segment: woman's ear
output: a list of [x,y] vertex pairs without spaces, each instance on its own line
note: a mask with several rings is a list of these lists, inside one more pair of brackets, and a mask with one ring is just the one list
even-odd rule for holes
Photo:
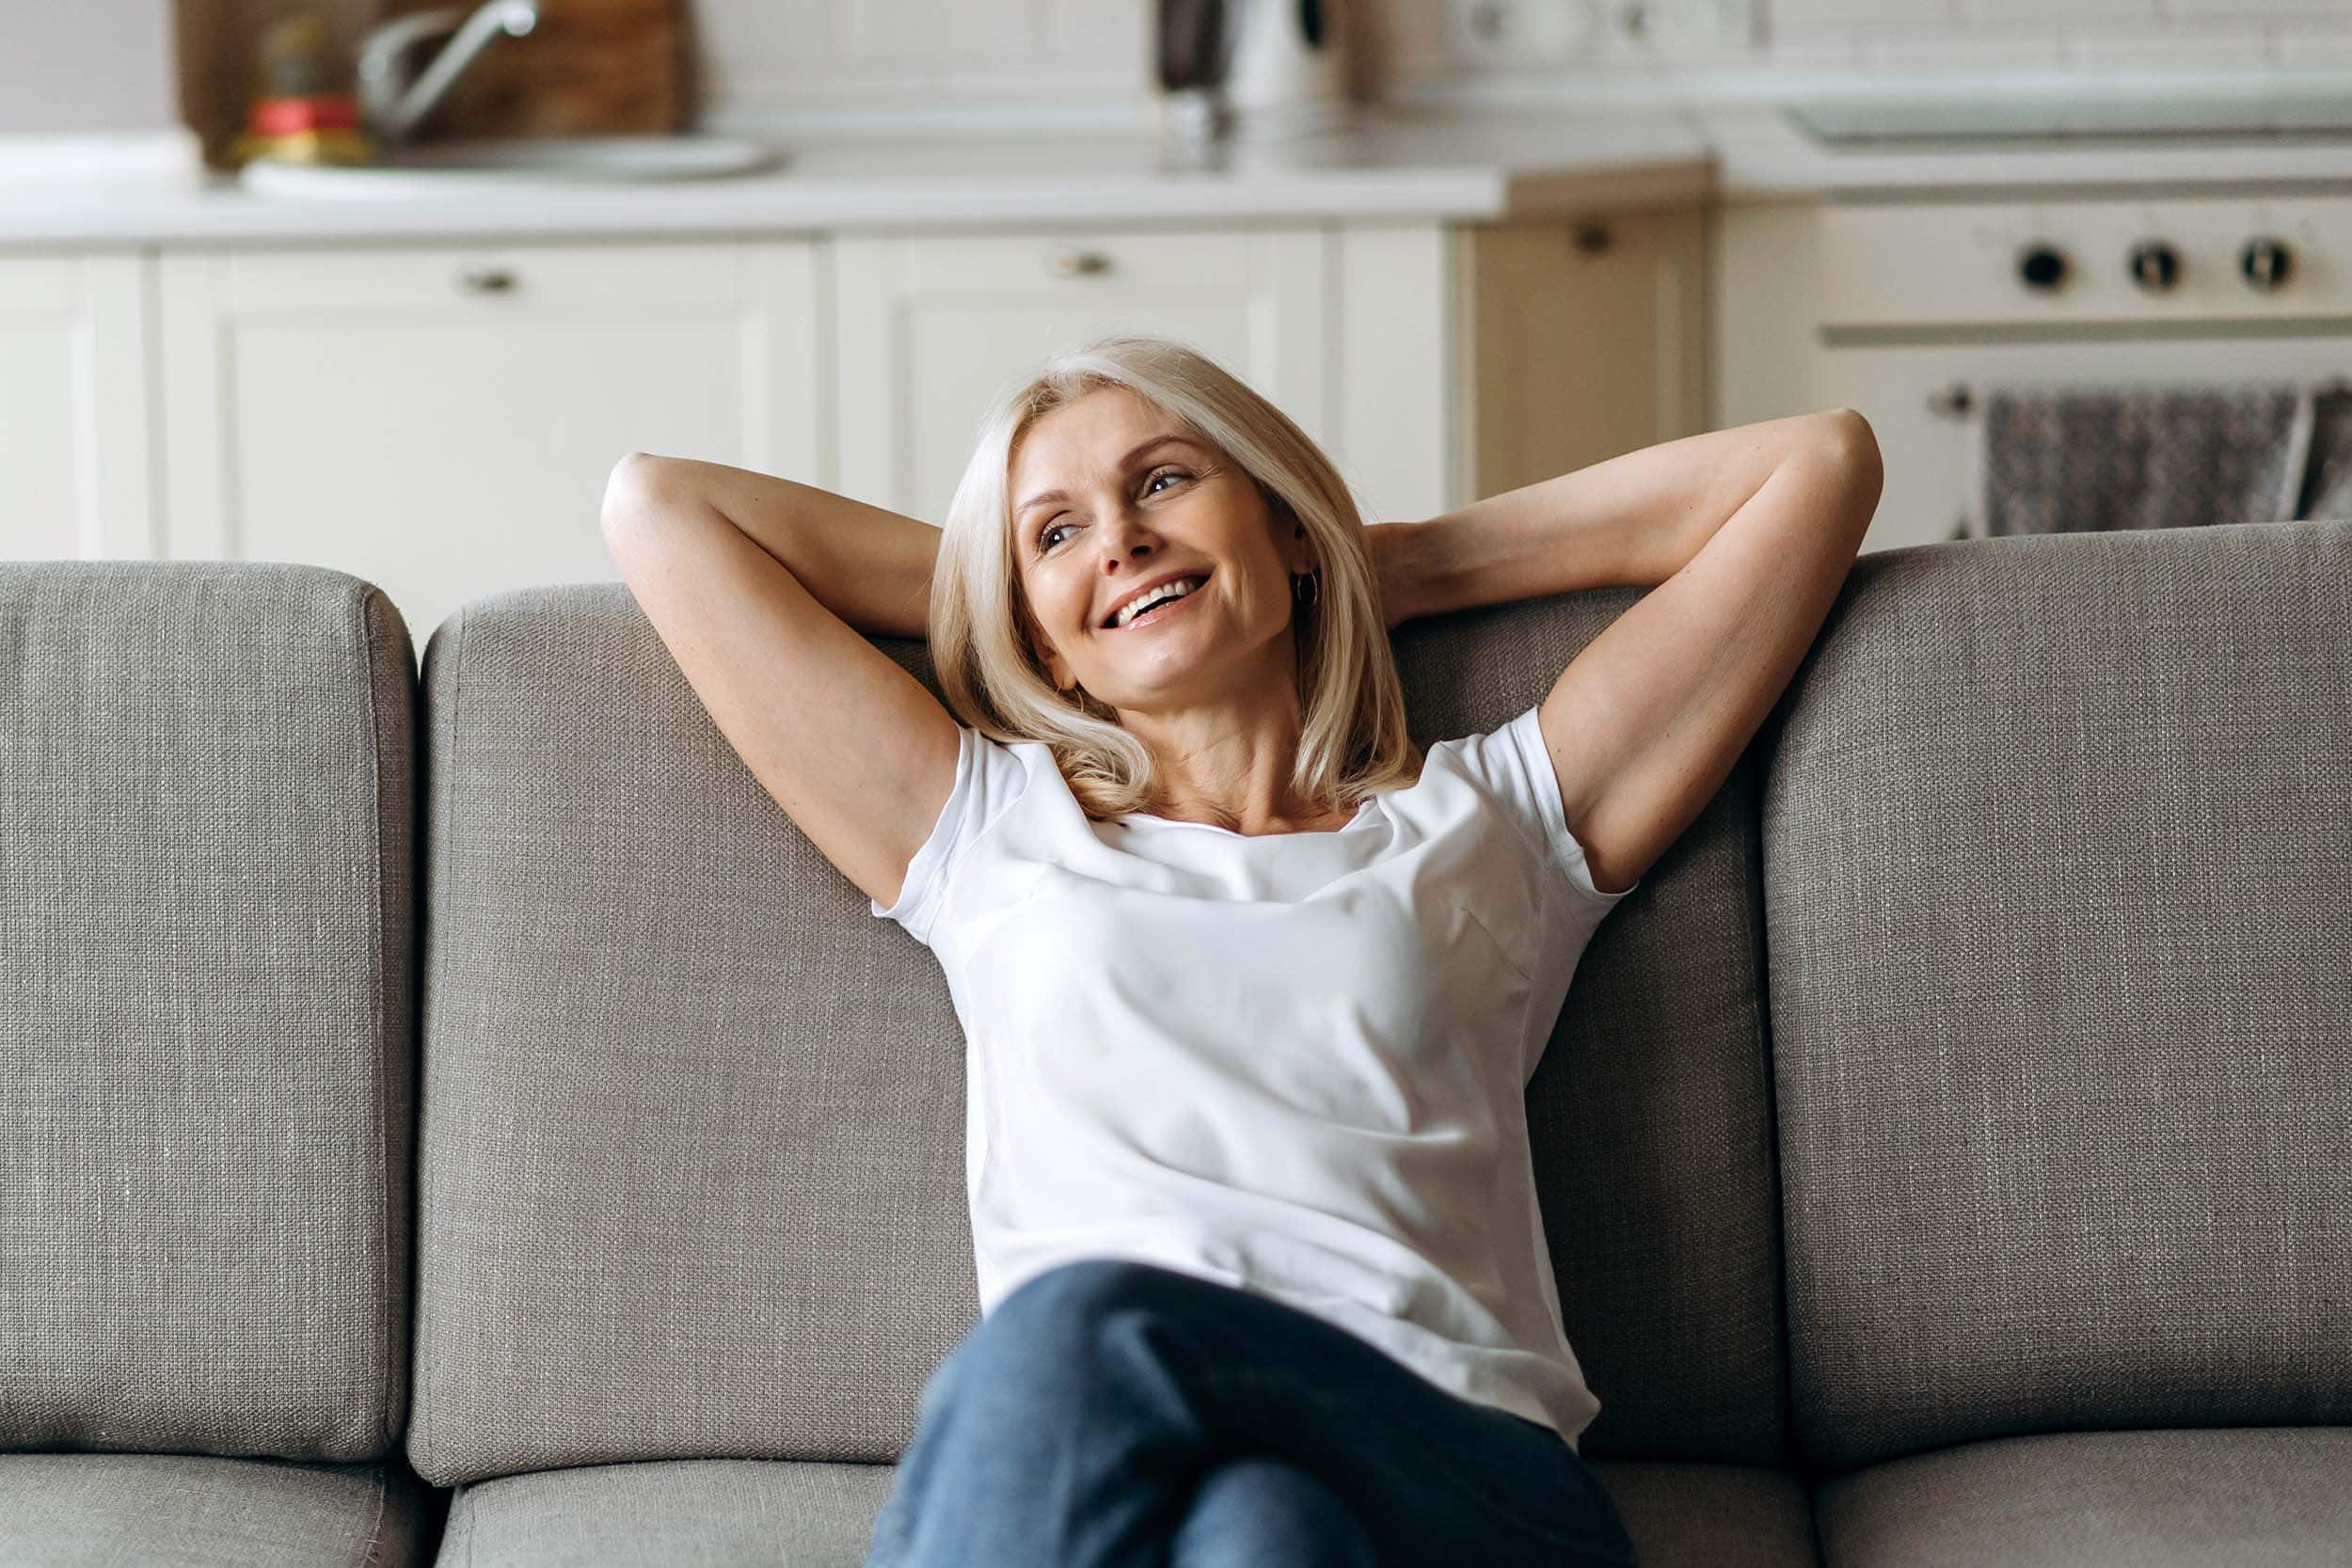
[[1029,634],[1028,641],[1032,656],[1045,673],[1047,680],[1058,690],[1069,691],[1075,683],[1071,679],[1065,661],[1033,631]]
[[1048,682],[1059,689],[1066,689],[1067,670],[1048,642],[1025,603],[1017,603],[1014,611],[1019,624],[1021,641],[1039,668],[1044,672]]

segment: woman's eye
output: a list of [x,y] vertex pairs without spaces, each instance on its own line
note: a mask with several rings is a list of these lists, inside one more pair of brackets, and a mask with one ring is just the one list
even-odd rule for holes
[[[1163,477],[1187,479],[1192,477],[1188,471],[1176,467],[1165,467],[1152,471],[1144,482],[1143,494],[1155,494],[1152,487],[1153,482]],[[1057,533],[1073,526],[1065,523],[1052,523],[1041,531],[1038,542],[1041,550],[1049,550],[1055,547]]]

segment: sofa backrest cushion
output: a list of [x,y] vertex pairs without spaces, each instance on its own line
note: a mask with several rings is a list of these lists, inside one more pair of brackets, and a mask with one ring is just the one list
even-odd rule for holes
[[417,722],[414,654],[404,621],[381,591],[341,571],[273,562],[0,561],[0,1446],[362,1461],[390,1454],[405,1419],[412,1165]]
[[[1579,1443],[1584,1455],[1770,1465],[1788,1459],[1778,1225],[1762,980],[1762,903],[1755,832],[1760,758],[1750,750],[1703,813],[1643,877],[1643,886],[1605,920],[1583,955],[1545,1057],[1527,1090],[1531,1139],[1566,1337],[1602,1408]],[[1644,593],[1613,587],[1408,622],[1393,632],[1413,736],[1421,743],[1490,730],[1542,699],[1572,658]]]
[[[965,1200],[964,1044],[939,966],[812,847],[740,763],[623,584],[528,589],[472,600],[434,633],[424,656],[430,900],[413,1465],[437,1485],[555,1465],[704,1455],[893,1462],[911,1435],[917,1393],[977,1315]],[[1603,1404],[1586,1446],[1736,1461],[1776,1457],[1785,1431],[1751,795],[1746,770],[1589,947],[1528,1103],[1567,1332]],[[1540,698],[1570,657],[1638,594],[1613,590],[1406,624],[1395,634],[1415,732],[1423,742],[1495,726]],[[924,642],[883,637],[876,642],[936,693]]]
[[2352,1419],[2352,525],[2332,520],[2018,537],[1864,555],[1791,695],[1768,770],[1762,834],[1788,1257],[1794,1412],[1808,1456],[1834,1469],[1996,1434],[2077,1428],[2287,1424]]

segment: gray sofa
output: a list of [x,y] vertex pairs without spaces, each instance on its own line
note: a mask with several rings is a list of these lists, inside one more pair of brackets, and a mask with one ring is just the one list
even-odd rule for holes
[[[936,964],[814,851],[742,768],[619,582],[505,593],[470,602],[415,651],[389,602],[354,577],[290,563],[0,562],[0,1563],[594,1565],[676,1561],[855,1568],[929,1372],[977,1318],[962,1187],[961,1036]],[[1674,1564],[2313,1564],[2352,1560],[2352,524],[2304,522],[1937,544],[1863,557],[1788,694],[1718,797],[1596,937],[1528,1097],[1566,1329],[1604,1408],[1582,1441],[1654,1568]],[[1463,612],[1396,632],[1418,736],[1486,729],[1534,701],[1568,657],[1640,595],[1625,588]],[[927,680],[923,645],[882,643]]]

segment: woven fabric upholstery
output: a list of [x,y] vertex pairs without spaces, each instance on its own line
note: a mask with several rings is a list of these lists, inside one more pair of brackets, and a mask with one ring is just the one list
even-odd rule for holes
[[1735,1565],[1739,1568],[1819,1568],[1813,1505],[1798,1477],[1781,1469],[1689,1462],[1601,1460],[1593,1466],[1620,1511],[1636,1544],[1641,1568],[1679,1568],[1683,1565]]
[[328,568],[251,562],[0,562],[0,1444],[10,1448],[175,1451],[346,1462],[389,1454],[405,1419],[408,1358],[416,728],[413,652],[402,619],[378,589]]
[[[437,1561],[447,1564],[497,1563],[502,1568],[565,1568],[581,1563],[765,1563],[850,1565],[863,1560],[877,1513],[896,1476],[890,1465],[699,1460],[584,1466],[494,1479],[463,1488],[453,1501]],[[1725,1465],[1601,1461],[1594,1466],[1637,1536],[1644,1565],[1738,1562],[1743,1568],[1816,1568],[1811,1505],[1789,1475]]]
[[2017,538],[1865,555],[1794,689],[1768,774],[1762,834],[1788,1261],[1794,1412],[1807,1452],[1832,1470],[1967,1439],[2053,1430],[2352,1421],[2352,525],[2329,521]]
[[[427,810],[430,895],[414,1465],[439,1485],[557,1466],[700,1456],[890,1462],[909,1439],[920,1386],[978,1314],[963,1193],[963,1039],[935,958],[887,921],[800,833],[739,762],[625,587],[535,588],[474,600],[433,634],[423,664],[434,780]],[[1752,844],[1748,797],[1732,792],[1597,936],[1529,1101],[1567,1328],[1605,1404],[1587,1442],[1723,1460],[1774,1458],[1783,1432]],[[1417,734],[1424,740],[1492,726],[1538,699],[1575,652],[1636,594],[1514,604],[1400,628],[1397,640]],[[889,655],[936,691],[920,640],[878,639]],[[1642,935],[1654,898],[1676,909],[1672,938]]]
[[[872,917],[861,894],[797,832],[729,746],[622,583],[525,589],[471,600],[432,633],[421,670],[433,776],[426,803],[428,897],[415,1397],[407,1452],[436,1485],[555,1466],[693,1457],[893,1460],[912,1433],[915,1393],[978,1311],[962,1190],[962,1037],[936,961],[899,928]],[[902,657],[926,654],[916,640],[887,644]]]
[[400,1461],[339,1466],[184,1454],[70,1453],[0,1453],[0,1561],[54,1568],[110,1568],[119,1564],[168,1565],[172,1568],[362,1568],[417,1563],[435,1526],[433,1501]]
[[575,1564],[779,1564],[853,1568],[866,1554],[875,1517],[896,1476],[892,1465],[739,1460],[695,1460],[595,1465],[492,1479],[462,1489],[452,1503],[438,1562],[499,1564],[503,1568],[560,1568]]
[[2352,1430],[2339,1427],[2065,1433],[1981,1442],[1896,1460],[1827,1483],[1818,1502],[1827,1568],[1968,1568],[1986,1562],[2011,1568],[2079,1568],[2085,1564],[2128,1564],[2135,1568],[2207,1568],[2214,1564],[2261,1564],[2265,1568],[2339,1568],[2352,1556]]
[[[1772,1465],[1788,1460],[1778,1243],[1762,988],[1762,908],[1755,843],[1756,763],[1744,756],[1713,801],[1642,877],[1643,886],[1595,932],[1527,1098],[1533,1151],[1566,1335],[1602,1407],[1580,1443],[1582,1454]],[[1393,633],[1413,736],[1420,743],[1489,730],[1542,699],[1575,655],[1643,595],[1622,588],[1509,603],[1403,625]]]

